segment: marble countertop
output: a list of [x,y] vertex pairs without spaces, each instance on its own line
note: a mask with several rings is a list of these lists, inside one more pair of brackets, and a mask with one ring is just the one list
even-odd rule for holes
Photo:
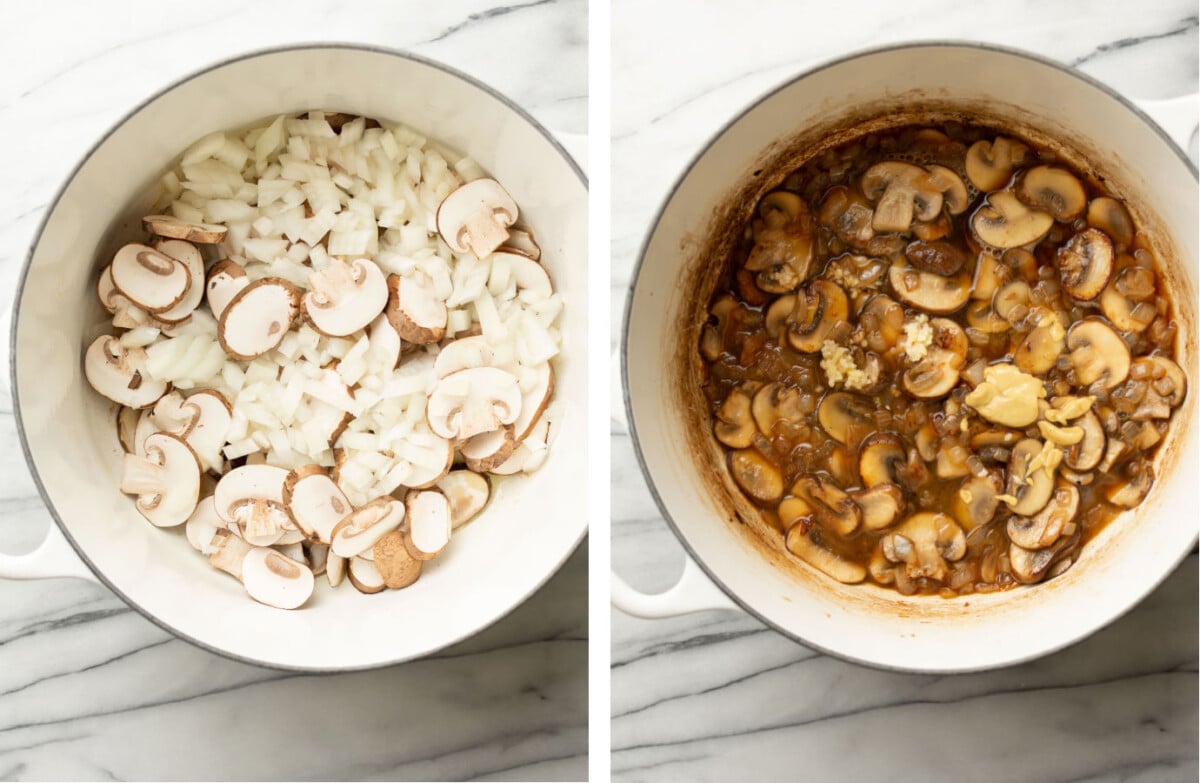
[[[647,621],[612,612],[612,779],[623,781],[732,780],[1195,781],[1197,777],[1197,557],[1193,553],[1157,591],[1129,615],[1077,646],[1036,662],[985,674],[938,677],[889,673],[855,666],[808,650],[742,614],[706,612],[669,620]],[[756,3],[753,17],[739,4],[617,1],[613,4],[613,129],[612,337],[614,349],[635,255],[661,199],[687,162],[728,117],[792,74],[849,51],[904,40],[939,38],[981,40],[1023,48],[1072,64],[1132,97],[1163,98],[1197,91],[1197,10],[1194,0],[1180,0],[1135,6],[1117,1],[989,4],[918,0],[902,3]],[[634,459],[630,439],[619,419],[613,419],[613,567],[636,588],[658,592],[672,585],[682,569],[683,549],[661,519]]]
[[[475,638],[421,661],[372,672],[327,676],[301,676],[232,662],[178,641],[137,614],[102,586],[77,580],[0,583],[0,780],[226,779],[577,780],[587,775],[587,542],[530,601]],[[553,0],[498,6],[476,0],[443,3],[291,0],[249,3],[220,0],[181,8],[154,2],[81,3],[56,0],[7,8],[0,31],[0,166],[8,183],[0,192],[0,318],[6,332],[14,282],[39,219],[59,185],[90,145],[124,113],[158,89],[213,61],[257,48],[309,41],[350,41],[400,48],[443,61],[490,83],[556,131],[583,133],[587,130],[587,1]],[[20,455],[5,374],[0,386],[0,548],[9,553],[30,551],[51,523]],[[493,46],[518,31],[538,46]]]

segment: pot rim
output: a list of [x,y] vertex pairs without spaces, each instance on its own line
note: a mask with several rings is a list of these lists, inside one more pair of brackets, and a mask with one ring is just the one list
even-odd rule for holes
[[372,670],[426,657],[484,631],[512,613],[557,574],[588,534],[588,525],[584,525],[576,540],[557,563],[518,600],[497,616],[424,652],[371,663],[346,666],[307,666],[286,664],[235,654],[182,632],[117,588],[93,562],[71,534],[51,501],[32,456],[23,421],[16,372],[17,365],[16,336],[24,290],[33,259],[50,217],[82,168],[103,145],[133,117],[154,102],[183,85],[221,68],[244,61],[286,52],[325,50],[359,51],[385,55],[417,63],[440,71],[477,88],[498,101],[527,123],[552,145],[588,190],[588,179],[578,163],[548,129],[517,103],[490,85],[456,68],[436,60],[404,50],[382,46],[349,42],[302,42],[251,50],[219,60],[174,80],[160,88],[125,112],[88,149],[67,175],[44,210],[20,269],[13,300],[9,339],[9,380],[12,393],[14,419],[23,455],[39,494],[55,524],[78,556],[101,583],[137,612],[158,627],[195,646],[228,659],[264,668],[303,674],[326,674]]
[[798,82],[847,62],[883,53],[915,49],[974,49],[1030,61],[1053,68],[1101,91],[1121,104],[1164,140],[1193,176],[1200,181],[1200,173],[1187,155],[1157,123],[1128,98],[1108,85],[1070,66],[1041,55],[1016,48],[989,43],[951,39],[932,39],[911,41],[862,49],[819,63],[792,76],[763,92],[723,123],[688,160],[660,203],[646,232],[637,255],[623,311],[620,346],[622,401],[635,456],[645,482],[661,515],[687,554],[713,583],[745,612],[775,631],[809,648],[839,659],[878,670],[922,674],[962,674],[1006,668],[1047,656],[1079,643],[1127,614],[1165,581],[1191,553],[1197,539],[1193,537],[1191,546],[1182,552],[1144,592],[1124,609],[1083,633],[1056,643],[1038,652],[1018,656],[1001,662],[974,666],[916,667],[893,665],[830,649],[816,644],[770,620],[728,587],[699,555],[684,535],[668,510],[653,481],[637,432],[628,386],[629,324],[636,289],[651,241],[668,207],[695,166],[731,128],[769,99]]

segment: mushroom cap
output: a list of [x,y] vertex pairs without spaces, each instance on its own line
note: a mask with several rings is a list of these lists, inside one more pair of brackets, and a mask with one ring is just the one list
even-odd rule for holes
[[1133,508],[1140,504],[1148,494],[1153,484],[1155,476],[1152,466],[1148,463],[1140,463],[1127,468],[1124,482],[1107,487],[1104,493],[1105,497],[1110,503],[1123,508]]
[[434,359],[433,368],[433,375],[439,379],[461,370],[492,365],[494,360],[494,350],[486,338],[480,334],[456,339],[442,346]]
[[[440,466],[423,466],[414,463],[408,478],[404,481],[404,485],[412,489],[423,489],[433,486],[448,473],[454,463],[455,444],[452,440],[445,439],[441,440],[445,447],[446,459]],[[495,433],[487,433],[476,436],[465,443],[461,444],[461,448],[467,449],[469,444],[478,439],[489,437]]]
[[120,488],[122,492],[137,495],[136,507],[141,514],[156,527],[172,527],[185,523],[195,510],[199,499],[201,469],[195,454],[181,438],[165,433],[154,433],[146,439],[144,457],[126,453]]
[[1087,206],[1087,197],[1084,187],[1072,173],[1061,167],[1046,165],[1039,165],[1026,170],[1021,175],[1017,182],[1016,193],[1019,199],[1030,206],[1049,213],[1058,221],[1069,222],[1081,215]]
[[1094,411],[1090,410],[1074,421],[1075,425],[1080,427],[1084,433],[1080,442],[1069,448],[1065,453],[1064,461],[1069,468],[1078,471],[1089,471],[1096,467],[1103,457],[1106,449],[1107,436],[1099,418]]
[[969,194],[966,185],[956,172],[945,166],[933,164],[925,167],[932,185],[943,194],[943,202],[947,211],[952,215],[958,215],[965,211],[970,202]]
[[169,383],[152,379],[146,369],[146,352],[141,348],[125,348],[113,335],[102,335],[92,342],[85,353],[84,366],[85,376],[94,389],[107,398],[128,408],[141,409],[153,404],[168,391]]
[[491,255],[493,262],[501,258],[509,264],[509,273],[511,280],[515,283],[518,294],[523,300],[536,302],[547,299],[553,294],[553,287],[547,270],[541,265],[524,254],[498,250]]
[[936,318],[929,321],[935,335],[925,357],[903,374],[902,381],[905,389],[915,397],[926,399],[937,398],[949,393],[958,382],[960,370],[965,362],[968,346],[966,335],[956,322],[943,318]]
[[441,437],[460,441],[513,424],[520,416],[522,405],[521,391],[516,377],[506,371],[493,367],[475,367],[452,373],[439,381],[428,399],[426,413],[430,429]]
[[881,354],[886,353],[897,345],[903,332],[905,317],[904,308],[886,294],[875,294],[864,303],[858,315],[858,328],[863,334],[868,348]]
[[444,301],[432,289],[413,279],[393,274],[387,277],[389,293],[385,311],[389,322],[402,339],[415,344],[439,343],[444,336],[448,321],[448,312]]
[[749,410],[751,421],[739,420],[750,425],[746,445],[735,448],[745,448],[754,440],[755,430],[770,438],[778,421],[782,420],[799,423],[806,417],[801,405],[801,393],[798,388],[787,386],[777,381],[763,386],[754,394]]
[[1028,245],[1038,241],[1048,233],[1054,222],[1053,216],[1046,212],[1030,208],[1024,204],[1010,191],[997,191],[989,194],[986,202],[975,211],[970,222],[971,228],[980,243],[993,248],[1006,249]]
[[798,352],[813,353],[820,351],[823,343],[840,323],[849,321],[849,301],[844,290],[834,282],[823,279],[816,279],[798,291],[795,297],[793,310],[787,320],[786,336],[789,344]]
[[944,513],[923,511],[909,516],[896,528],[881,539],[882,552],[892,562],[905,564],[908,575],[912,578],[929,578],[942,581],[947,573],[946,561],[960,560],[966,553],[965,534],[953,519]]
[[1109,197],[1099,197],[1092,200],[1088,205],[1086,218],[1088,225],[1099,229],[1105,233],[1118,248],[1126,248],[1131,244],[1136,230],[1131,216],[1124,204],[1116,199]]
[[866,570],[863,566],[845,559],[836,553],[814,541],[810,536],[811,530],[802,524],[795,524],[788,530],[785,540],[786,547],[789,552],[828,576],[841,583],[852,584],[862,582],[866,576]]
[[[481,473],[490,471],[498,467],[511,457],[517,446],[514,430],[510,424],[499,429],[473,436],[458,446],[459,450],[470,470]],[[435,478],[430,484],[437,483]]]
[[783,478],[779,469],[754,448],[748,448],[730,452],[728,458],[730,471],[737,485],[753,499],[768,504],[777,502],[783,493]]
[[1007,533],[1011,542],[1025,549],[1037,549],[1049,546],[1062,536],[1067,525],[1073,521],[1079,510],[1080,495],[1077,489],[1069,484],[1062,484],[1054,491],[1050,501],[1036,514],[1031,517],[1017,516],[1010,517],[1007,526]]
[[325,572],[327,577],[327,580],[331,587],[338,587],[342,582],[348,570],[348,559],[338,556],[330,551],[327,555]]
[[490,482],[486,476],[469,470],[452,470],[439,480],[435,486],[446,496],[450,506],[452,529],[456,529],[469,521],[482,511],[490,497]]
[[423,561],[412,554],[407,547],[405,534],[398,530],[394,530],[387,533],[376,542],[372,550],[372,559],[386,586],[391,589],[402,589],[416,582],[421,574]]
[[1110,390],[1128,377],[1131,361],[1128,346],[1110,326],[1100,318],[1090,317],[1073,323],[1067,334],[1066,345],[1078,379],[1082,385],[1088,386],[1102,379],[1104,387]]
[[812,515],[821,525],[843,537],[851,535],[858,528],[862,521],[862,510],[858,504],[829,477],[823,474],[805,474],[796,479],[790,490],[790,494],[808,506]]
[[284,485],[289,475],[289,471],[283,468],[265,464],[239,466],[224,474],[218,482],[214,494],[214,502],[218,516],[227,523],[238,523],[238,508],[250,502],[259,500],[274,504],[280,509],[284,508]]
[[1057,548],[1053,546],[1035,550],[1030,550],[1012,543],[1008,551],[1008,557],[1012,573],[1022,584],[1030,584],[1038,582],[1045,576],[1057,553]]
[[327,336],[346,336],[365,328],[386,308],[389,292],[385,275],[374,262],[364,257],[348,262],[335,260],[323,269],[310,275],[308,279],[310,290],[302,298],[302,311],[315,330]]
[[118,439],[125,453],[138,453],[136,446],[136,429],[141,417],[142,412],[122,405],[117,410],[117,425]]
[[206,298],[213,317],[219,319],[231,300],[243,289],[247,287],[250,283],[245,271],[240,265],[229,259],[221,259],[209,269],[205,286]]
[[405,499],[407,526],[404,543],[411,555],[420,560],[429,560],[438,555],[450,541],[452,527],[452,519],[450,503],[446,496],[436,488],[409,492]]
[[386,588],[386,582],[373,561],[362,557],[354,557],[349,559],[345,572],[348,576],[352,585],[360,592],[366,594],[372,594],[380,592]]
[[510,226],[508,230],[509,236],[502,247],[508,250],[515,251],[523,254],[535,261],[539,261],[541,256],[541,249],[536,241],[533,232],[527,229]]
[[188,541],[191,546],[205,556],[213,555],[219,547],[213,543],[218,530],[227,530],[225,522],[217,515],[213,498],[210,494],[200,500],[195,509],[186,521],[185,534]]
[[1051,314],[1027,334],[1012,354],[1013,363],[1024,372],[1038,376],[1045,375],[1054,367],[1065,346],[1065,330],[1057,316]]
[[306,603],[314,590],[315,582],[313,573],[306,565],[269,548],[255,546],[245,556],[242,562],[242,582],[248,594],[261,603],[281,609],[295,609]]
[[170,215],[156,214],[143,217],[143,225],[145,230],[160,237],[198,243],[208,244],[219,243],[225,238],[227,231],[226,226],[185,221]]
[[903,511],[905,506],[903,491],[896,484],[880,483],[871,487],[854,491],[848,494],[861,510],[863,529],[875,531],[886,529],[896,520]]
[[[1156,280],[1153,270],[1138,266],[1131,266],[1123,269],[1115,275],[1099,296],[1099,304],[1104,315],[1118,330],[1126,332],[1144,332],[1159,314],[1152,300],[1152,295]],[[1150,294],[1142,298],[1142,293],[1146,288],[1150,288]],[[1136,295],[1127,294],[1126,291],[1136,292]]]
[[170,432],[184,439],[195,451],[204,470],[219,470],[223,462],[222,450],[226,443],[226,436],[232,421],[232,406],[220,392],[212,389],[204,389],[184,398],[176,392],[166,395],[155,404],[153,422],[160,431]]
[[333,528],[354,510],[344,493],[320,465],[305,465],[290,472],[285,479],[282,492],[282,498],[297,526],[304,534],[325,544],[330,544]]
[[1058,250],[1055,257],[1063,287],[1072,298],[1079,301],[1091,301],[1101,294],[1111,278],[1114,267],[1114,253],[1111,241],[1100,229],[1089,228],[1076,234]]
[[859,470],[864,486],[870,488],[880,485],[897,483],[899,470],[906,462],[906,451],[899,435],[885,432],[877,432],[869,436],[862,442],[859,452]]
[[911,265],[924,272],[930,272],[945,277],[955,275],[963,269],[968,259],[966,253],[956,245],[943,240],[932,241],[916,240],[908,244],[905,249],[905,256]]
[[374,356],[381,357],[387,368],[393,369],[398,366],[403,352],[403,342],[385,313],[376,317],[369,326],[368,333],[369,345],[368,352]]
[[394,498],[385,496],[373,500],[349,514],[335,526],[331,533],[330,548],[332,553],[345,558],[352,558],[373,547],[376,541],[389,531],[397,529],[405,518],[405,505]]
[[953,504],[952,513],[964,530],[969,531],[988,523],[994,518],[1000,502],[998,498],[1001,491],[1001,482],[997,471],[983,476],[967,476],[961,483]]
[[155,313],[155,319],[165,323],[180,323],[188,318],[204,299],[205,289],[202,283],[205,278],[203,257],[198,249],[191,243],[175,239],[158,242],[154,249],[173,258],[183,265],[187,271],[189,284],[183,297],[177,304],[167,310]]
[[210,545],[216,549],[209,557],[210,565],[241,580],[244,560],[253,547],[230,530],[226,529],[216,531]]
[[909,229],[914,218],[925,221],[934,219],[941,211],[943,203],[942,193],[931,180],[928,172],[920,166],[900,161],[884,161],[873,165],[863,173],[859,183],[863,193],[871,202],[877,202],[872,223],[875,232],[903,232]]
[[[169,311],[182,301],[193,284],[186,264],[158,250],[143,244],[131,243],[118,250],[110,266],[110,275],[116,290],[138,306],[152,313]],[[197,287],[201,283],[197,280],[193,282]]]
[[1036,439],[1028,438],[1017,443],[1012,449],[1008,469],[1007,494],[1017,498],[1015,503],[1009,502],[1009,507],[1013,514],[1023,516],[1031,516],[1041,511],[1046,505],[1053,494],[1055,482],[1054,472],[1040,467],[1030,468],[1031,463],[1043,450],[1043,444]]
[[456,253],[472,252],[481,259],[491,254],[507,240],[509,235],[507,228],[517,220],[518,208],[514,200],[495,179],[481,178],[464,184],[450,194],[439,204],[436,215],[437,230],[448,246]]
[[971,292],[971,274],[965,270],[950,276],[923,271],[904,263],[893,263],[888,270],[888,279],[892,289],[901,301],[924,312],[932,314],[947,314],[955,312],[968,302]]
[[843,391],[828,392],[820,403],[817,410],[819,423],[829,436],[843,445],[851,445],[851,432],[854,427],[864,432],[875,425],[873,415],[876,406],[866,397]]
[[250,284],[237,293],[224,309],[218,323],[218,341],[229,356],[244,361],[252,360],[274,349],[282,340],[298,316],[301,296],[299,289],[288,281],[278,278],[263,278]]
[[1008,182],[1017,166],[1025,162],[1031,153],[1030,149],[1020,142],[999,135],[994,141],[981,140],[974,143],[968,150],[964,162],[966,174],[973,185],[979,190],[985,192],[996,190]]

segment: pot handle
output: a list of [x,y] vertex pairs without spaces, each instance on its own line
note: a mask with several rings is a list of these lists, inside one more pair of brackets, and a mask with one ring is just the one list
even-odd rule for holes
[[0,579],[16,579],[20,580],[62,577],[73,577],[99,582],[96,576],[83,562],[65,538],[57,525],[50,521],[45,539],[34,551],[21,555],[11,555],[0,553]]
[[1195,93],[1166,99],[1135,99],[1134,102],[1141,110],[1152,118],[1185,153],[1189,152],[1190,143],[1200,123],[1200,94]]

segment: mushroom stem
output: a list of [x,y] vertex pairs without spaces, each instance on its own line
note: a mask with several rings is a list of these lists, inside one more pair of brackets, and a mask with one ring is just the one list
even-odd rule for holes
[[465,223],[462,240],[478,258],[483,258],[489,255],[494,248],[498,247],[508,240],[509,232],[489,211],[481,210],[468,217]]
[[168,472],[164,466],[156,462],[141,456],[128,453],[124,455],[123,473],[119,489],[125,494],[148,495],[161,493],[168,480]]

